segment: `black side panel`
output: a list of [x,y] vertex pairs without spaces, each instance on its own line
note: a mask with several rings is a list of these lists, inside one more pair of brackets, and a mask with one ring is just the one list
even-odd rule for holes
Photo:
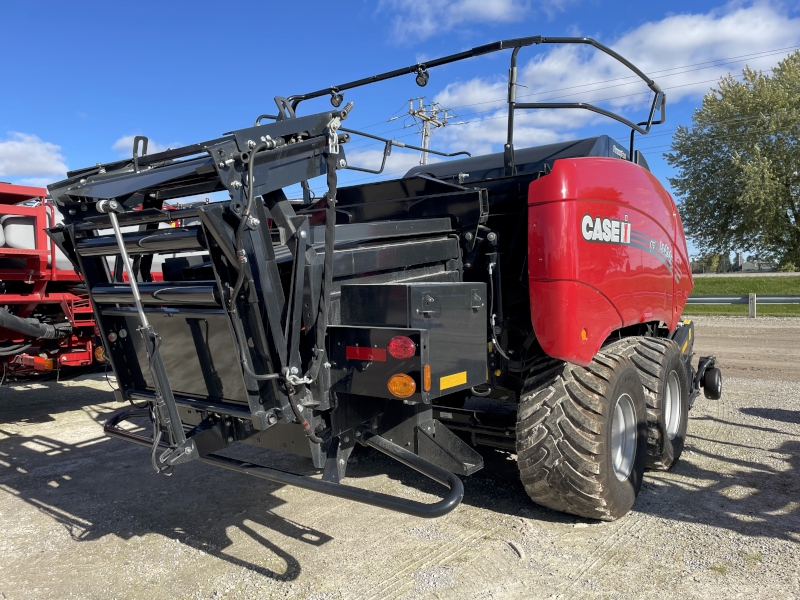
[[[203,311],[147,310],[148,317],[161,338],[161,352],[173,390],[177,395],[246,404],[247,398],[238,357],[231,334],[229,321],[222,309]],[[139,389],[141,383],[145,383],[146,389],[152,391],[153,386],[147,366],[148,360],[143,339],[136,331],[138,324],[138,317],[134,309],[104,309],[101,314],[110,329],[118,332],[116,341],[109,344],[113,354],[128,353],[132,349],[138,359],[141,375],[135,389]],[[118,333],[122,328],[128,332],[124,338]]]

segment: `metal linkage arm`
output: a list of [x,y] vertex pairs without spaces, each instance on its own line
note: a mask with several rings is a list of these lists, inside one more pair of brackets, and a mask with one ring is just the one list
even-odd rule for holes
[[102,200],[97,203],[98,212],[108,214],[114,232],[123,266],[128,277],[132,294],[141,323],[140,332],[144,338],[149,360],[149,368],[153,381],[156,399],[154,413],[160,424],[167,430],[170,441],[168,448],[158,458],[158,463],[153,466],[159,471],[167,470],[177,464],[189,461],[199,456],[194,441],[186,437],[160,351],[160,338],[151,325],[145,312],[135,275],[125,246],[125,242],[116,214],[125,212],[124,207],[115,200]]

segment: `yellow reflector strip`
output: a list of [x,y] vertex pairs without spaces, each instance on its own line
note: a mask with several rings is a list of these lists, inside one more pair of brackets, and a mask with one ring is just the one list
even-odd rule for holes
[[688,336],[688,340],[691,340],[692,338],[692,331],[694,330],[690,329],[689,332]]
[[682,353],[686,353],[685,352],[688,346],[688,339],[684,344],[682,348]]
[[690,319],[686,319],[682,322],[686,325],[690,324],[691,322],[691,320]]
[[461,372],[457,373],[440,378],[440,390],[443,390],[462,385],[467,383],[467,374],[466,370]]

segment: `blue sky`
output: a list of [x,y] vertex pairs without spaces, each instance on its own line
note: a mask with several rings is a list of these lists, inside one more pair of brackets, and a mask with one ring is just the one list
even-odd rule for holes
[[[65,171],[129,155],[132,135],[147,135],[156,148],[195,143],[250,124],[258,114],[275,112],[272,97],[314,90],[501,39],[540,34],[591,36],[621,52],[668,91],[668,122],[639,142],[654,172],[668,188],[669,169],[662,157],[676,125],[689,123],[694,110],[721,75],[740,74],[745,64],[767,70],[800,45],[800,5],[796,2],[637,2],[490,0],[401,0],[330,2],[111,2],[6,2],[0,8],[5,55],[0,67],[0,180],[41,185],[62,178]],[[423,94],[459,115],[432,136],[432,148],[483,153],[501,150],[505,127],[504,96],[509,53],[504,52],[432,70],[427,88],[416,87],[413,75],[346,93],[356,106],[346,125],[418,145],[421,139],[411,119],[403,119],[409,99]],[[628,73],[588,48],[541,46],[523,50],[520,55],[520,92],[535,100],[594,101],[636,120],[647,112],[646,86],[624,78]],[[517,144],[532,145],[607,133],[626,143],[624,127],[582,111],[540,111],[518,116]],[[348,148],[349,163],[375,166],[381,148],[356,139]],[[418,163],[419,154],[395,150],[385,171],[398,174]],[[315,112],[330,107],[325,99],[302,104],[301,112]],[[368,181],[363,173],[347,172],[342,181]]]

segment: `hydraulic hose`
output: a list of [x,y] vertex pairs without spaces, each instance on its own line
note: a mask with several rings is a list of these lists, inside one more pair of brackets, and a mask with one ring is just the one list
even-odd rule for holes
[[29,337],[40,339],[56,339],[70,335],[72,331],[72,327],[69,323],[64,323],[53,325],[41,323],[35,319],[24,319],[11,314],[7,309],[0,308],[0,327],[11,330]]
[[319,444],[324,443],[324,440],[316,435],[311,429],[296,400],[294,388],[290,385],[288,385],[288,399],[293,412],[297,420],[303,428],[305,434],[312,443]]
[[232,310],[235,305],[235,300],[244,282],[246,257],[242,242],[244,231],[248,224],[254,201],[253,166],[256,155],[268,147],[265,142],[261,142],[252,149],[248,163],[247,178],[248,199],[246,207],[242,214],[240,223],[237,229],[235,239],[235,249],[240,265],[238,276],[232,291],[229,308]]
[[19,344],[14,344],[10,345],[0,346],[0,356],[9,356],[17,354],[23,352],[29,348],[34,344],[30,343],[21,343]]

